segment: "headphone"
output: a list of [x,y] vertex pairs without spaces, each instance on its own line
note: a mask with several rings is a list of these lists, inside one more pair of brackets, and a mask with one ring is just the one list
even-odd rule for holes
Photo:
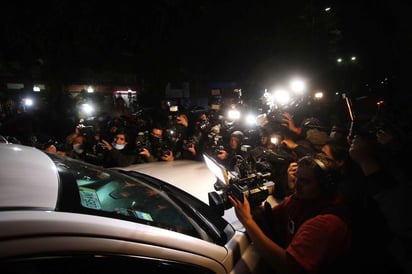
[[326,167],[326,166],[320,159],[313,157],[312,159],[316,164],[322,171],[324,176],[324,179],[320,181],[322,187],[323,187],[328,190],[329,189],[335,187],[336,183],[336,181],[334,177],[332,172],[331,172],[330,168]]
[[322,174],[319,177],[317,174],[317,177],[320,181],[321,188],[327,191],[333,191],[336,189],[337,183],[335,179],[334,172],[333,168],[326,166],[324,162],[320,159],[318,157],[320,157],[316,155],[306,156],[302,157],[302,159],[304,158],[308,160],[318,167]]

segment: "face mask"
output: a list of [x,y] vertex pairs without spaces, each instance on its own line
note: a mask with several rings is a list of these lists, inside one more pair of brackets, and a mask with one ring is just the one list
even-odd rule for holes
[[82,144],[73,144],[73,151],[77,153],[77,154],[81,154],[83,153]]
[[112,148],[113,146],[116,150],[120,150],[124,149],[125,145],[123,144],[118,144],[113,142],[112,144]]

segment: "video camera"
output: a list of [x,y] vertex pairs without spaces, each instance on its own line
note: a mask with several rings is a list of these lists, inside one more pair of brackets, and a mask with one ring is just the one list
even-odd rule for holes
[[214,132],[209,132],[207,136],[208,138],[208,142],[207,147],[215,154],[221,153],[220,152],[220,151],[225,149],[224,146],[223,136],[218,134]]
[[269,195],[274,193],[274,182],[268,180],[270,173],[263,174],[259,172],[254,173],[244,178],[241,178],[237,175],[229,171],[221,165],[213,158],[208,155],[202,154],[208,167],[217,177],[217,181],[214,185],[215,191],[208,193],[209,204],[215,212],[222,216],[224,215],[224,211],[232,207],[232,205],[228,198],[229,195],[232,195],[243,202],[245,195],[251,206],[252,207],[256,207],[262,204],[267,199]]

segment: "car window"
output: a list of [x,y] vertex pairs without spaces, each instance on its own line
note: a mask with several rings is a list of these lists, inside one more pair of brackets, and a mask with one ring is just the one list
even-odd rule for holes
[[102,216],[142,223],[182,233],[224,246],[233,236],[235,232],[234,228],[208,206],[198,199],[172,185],[147,175],[134,171],[128,172],[112,169],[107,169],[68,157],[47,153],[54,162],[58,171],[60,184],[56,210]]
[[96,180],[89,184],[83,185],[84,179],[79,179],[78,183],[80,198],[80,202],[83,207],[90,209],[112,212],[136,219],[137,221],[194,236],[199,236],[189,220],[183,213],[168,197],[163,191],[156,189],[136,180],[125,179],[112,177],[111,179]]
[[[194,227],[194,221],[189,218],[184,212],[161,188],[157,188],[140,179],[130,177],[79,161],[75,161],[61,157],[53,157],[60,173],[66,173],[61,178],[70,178],[75,181],[76,186],[73,190],[78,193],[78,207],[74,206],[76,212],[98,215],[108,216],[121,219],[125,219],[182,233],[200,238],[199,230]],[[64,204],[61,209],[65,209]]]

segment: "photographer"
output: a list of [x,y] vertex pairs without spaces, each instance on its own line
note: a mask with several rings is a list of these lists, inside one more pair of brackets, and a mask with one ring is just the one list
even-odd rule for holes
[[54,140],[49,140],[46,144],[45,143],[42,149],[47,152],[50,153],[57,154],[63,156],[67,156],[66,151],[64,150],[58,149],[56,146],[56,142],[52,141]]
[[169,117],[169,122],[164,131],[164,138],[169,150],[172,152],[174,160],[181,159],[183,158],[183,140],[187,140],[188,134],[188,130],[189,122],[188,118],[186,114],[178,113],[172,113]]
[[188,138],[183,139],[182,148],[182,159],[190,159],[194,160],[203,161],[203,153],[207,151],[208,139],[208,134],[210,130],[211,126],[208,118],[206,112],[202,112],[198,117],[198,118],[188,130]]
[[[302,127],[299,128],[299,136],[297,137],[285,136],[281,143],[286,146],[292,153],[296,159],[304,156],[310,154],[318,153],[321,151],[322,147],[330,137],[328,133],[324,130],[326,129],[317,118],[312,117],[310,118],[306,118],[302,123]],[[289,125],[294,123],[290,121]]]
[[142,148],[144,149],[138,154],[144,156],[145,161],[149,162],[160,161],[174,161],[174,155],[172,150],[164,140],[164,132],[161,123],[155,122],[150,132],[149,139],[150,147],[146,148]]
[[321,146],[325,143],[323,142],[328,136],[328,131],[326,127],[322,121],[316,117],[308,117],[304,119],[299,127],[296,126],[294,120],[293,116],[287,112],[283,112],[281,125],[285,127],[294,135],[292,139],[300,141],[300,140],[304,140],[303,146],[304,145],[310,149],[314,149],[319,153]]
[[303,132],[302,131],[302,127],[297,127],[295,124],[294,118],[293,117],[290,113],[286,112],[283,112],[282,115],[281,121],[281,125],[286,127],[287,128],[297,136],[301,136]]
[[104,154],[103,165],[105,167],[124,167],[133,164],[136,160],[137,157],[135,153],[128,144],[128,135],[125,129],[119,129],[116,133],[114,137],[112,142],[110,143],[106,140],[101,140],[102,146],[104,150]]
[[229,144],[228,149],[226,149],[226,145],[224,149],[219,150],[216,156],[221,164],[230,170],[233,170],[236,163],[236,156],[242,154],[241,147],[244,136],[243,132],[237,130],[233,132],[232,132],[229,140]]
[[86,155],[91,149],[90,135],[92,134],[92,127],[83,125],[84,124],[80,124],[75,127],[75,131],[66,137],[66,144],[68,148],[67,151],[67,156],[72,158],[81,160],[86,161]]
[[[359,135],[355,135],[351,142],[349,150],[350,157],[360,166],[365,177],[362,187],[365,189],[365,198],[375,201],[380,211],[379,217],[383,219],[384,227],[379,226],[379,231],[386,230],[385,233],[377,233],[375,228],[372,232],[376,235],[371,242],[375,248],[379,248],[378,266],[380,271],[384,270],[388,273],[411,273],[412,269],[411,261],[412,239],[411,233],[412,219],[410,216],[410,198],[412,194],[412,185],[404,170],[395,169],[388,164],[388,160],[392,160],[397,159],[392,157],[382,160],[380,153],[388,150],[392,153],[393,147],[387,147],[390,143],[383,141],[382,132],[377,132],[377,139],[373,139]],[[409,151],[405,145],[404,153]],[[379,242],[375,241],[379,238]]]
[[244,203],[230,195],[229,199],[233,205],[237,216],[243,225],[258,251],[272,270],[278,273],[301,273],[305,272],[314,273],[322,272],[329,273],[336,273],[340,271],[345,271],[343,263],[349,262],[339,260],[345,258],[350,246],[351,230],[345,214],[345,206],[337,193],[335,177],[336,172],[334,164],[321,155],[312,155],[299,159],[296,174],[296,188],[294,193],[279,204],[272,208],[267,206],[254,208],[252,216],[250,204],[245,196]]
[[287,179],[287,169],[289,164],[295,160],[291,153],[285,149],[285,148],[282,144],[283,137],[279,131],[273,129],[261,128],[261,142],[251,150],[251,155],[256,167],[257,171],[264,172],[270,172],[271,176],[270,178],[277,184],[274,193],[274,198],[281,199],[290,194]]

